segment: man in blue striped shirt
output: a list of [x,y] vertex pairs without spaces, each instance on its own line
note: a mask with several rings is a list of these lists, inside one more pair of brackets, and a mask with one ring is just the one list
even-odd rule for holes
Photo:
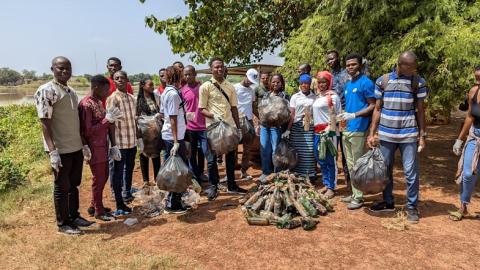
[[395,210],[393,196],[393,168],[395,152],[400,149],[404,172],[407,183],[407,220],[413,223],[417,223],[419,219],[417,210],[419,195],[419,173],[417,153],[422,151],[425,147],[425,121],[424,100],[427,95],[424,79],[416,75],[416,55],[409,50],[400,55],[396,70],[377,79],[375,93],[377,100],[372,120],[369,137],[367,141],[369,146],[373,148],[377,144],[374,137],[378,127],[380,146],[387,170],[388,183],[383,193],[383,201],[375,204],[369,209],[375,212]]

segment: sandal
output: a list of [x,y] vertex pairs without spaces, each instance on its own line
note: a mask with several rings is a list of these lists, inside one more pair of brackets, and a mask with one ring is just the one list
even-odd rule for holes
[[449,214],[449,219],[453,221],[461,221],[465,215],[461,212],[458,210],[456,211],[450,211]]
[[326,192],[327,192],[328,188],[325,186],[317,191],[320,193],[323,194]]
[[335,196],[335,192],[331,189],[327,189],[327,190],[324,194],[325,199],[329,200],[333,198]]

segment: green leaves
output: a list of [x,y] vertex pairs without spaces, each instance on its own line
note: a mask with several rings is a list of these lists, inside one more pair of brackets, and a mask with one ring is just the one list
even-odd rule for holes
[[454,105],[465,97],[465,93],[473,83],[473,74],[474,66],[480,64],[480,37],[480,24],[474,14],[478,17],[480,6],[478,1],[445,0],[433,1],[406,1],[394,0],[340,1],[328,0],[314,14],[305,19],[297,30],[293,31],[284,47],[285,65],[280,70],[290,79],[296,78],[296,68],[300,63],[311,62],[314,71],[326,69],[325,52],[331,49],[337,49],[342,56],[354,52],[361,53],[369,62],[369,70],[373,79],[391,70],[396,63],[399,53],[406,50],[414,50],[419,58],[419,73],[426,78],[430,90],[429,107],[439,109],[448,114]]
[[265,52],[273,50],[287,40],[291,31],[299,27],[302,20],[315,11],[313,7],[322,1],[309,0],[305,1],[267,0],[263,1],[255,0],[246,0],[242,1],[234,0],[208,0],[186,0],[185,3],[190,9],[189,16],[159,20],[152,15],[145,18],[145,24],[159,34],[165,33],[172,46],[174,52],[182,55],[190,54],[193,61],[197,63],[203,63],[213,56],[222,56],[226,62],[247,63],[253,60],[260,60]]

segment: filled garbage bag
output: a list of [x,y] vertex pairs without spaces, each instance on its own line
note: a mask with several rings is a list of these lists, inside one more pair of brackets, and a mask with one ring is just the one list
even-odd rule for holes
[[384,162],[383,156],[379,148],[374,148],[365,154],[357,160],[353,168],[351,178],[353,186],[365,194],[376,194],[382,192],[385,188],[388,181],[386,171],[386,166]]
[[260,121],[262,126],[267,127],[279,127],[286,123],[290,120],[290,115],[291,113],[289,108],[288,101],[278,96],[270,96],[272,97],[262,99],[259,105],[259,115]]
[[291,146],[290,147],[289,143],[287,139],[282,139],[278,145],[275,151],[273,158],[273,164],[275,168],[281,170],[294,169],[296,166],[298,161],[297,158],[297,153],[295,149]]
[[224,121],[218,121],[211,124],[207,129],[207,137],[210,148],[216,155],[222,155],[230,152],[236,150],[239,143],[239,138],[237,134],[237,130]]
[[178,193],[186,191],[188,187],[192,185],[192,175],[188,167],[179,156],[170,156],[160,169],[156,179],[157,185],[159,189],[171,192],[176,192]]
[[248,119],[247,117],[241,117],[240,120],[240,125],[242,132],[242,143],[250,144],[254,140],[256,135],[254,126],[253,125]]
[[153,116],[140,116],[138,119],[138,127],[144,144],[144,148],[142,153],[146,156],[150,158],[155,158],[159,156],[164,144],[163,140],[161,138],[161,134],[162,124],[161,120],[157,117]]

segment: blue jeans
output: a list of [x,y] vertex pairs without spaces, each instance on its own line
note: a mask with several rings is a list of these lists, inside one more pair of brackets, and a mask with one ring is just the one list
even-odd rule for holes
[[[262,172],[264,175],[268,175],[274,172],[273,164],[272,162],[275,151],[280,141],[282,132],[282,128],[269,128],[261,126],[260,130],[261,160],[262,168]],[[276,168],[275,171],[276,173]]]
[[126,149],[120,149],[121,157],[121,161],[114,161],[113,171],[113,177],[111,177],[116,203],[117,209],[124,206],[123,198],[127,198],[132,196],[130,191],[132,186],[132,180],[134,165],[135,165],[136,147]]
[[[474,152],[476,145],[476,140],[471,140],[466,143],[465,147],[463,169],[463,173],[460,194],[460,199],[462,204],[466,204],[470,203],[471,196],[475,188],[476,183],[478,178],[478,173],[480,170],[480,161],[477,166],[476,171],[472,171],[472,165]],[[474,128],[474,133],[476,136],[480,136],[480,128]]]
[[401,156],[403,165],[403,169],[407,184],[407,209],[416,209],[418,204],[419,196],[419,169],[417,155],[417,142],[411,143],[393,143],[384,141],[380,141],[380,149],[383,156],[387,170],[388,183],[383,193],[383,199],[389,204],[394,202],[393,193],[393,170],[395,153],[397,149],[400,149]]
[[[174,210],[182,208],[182,203],[181,199],[182,193],[170,192],[169,193],[167,199],[167,207]],[[186,154],[186,150],[185,141],[183,140],[179,140],[178,142],[180,145],[177,154],[185,163],[186,164],[188,164],[188,162]],[[173,147],[174,143],[174,141],[166,140],[164,140],[165,144],[165,156],[167,160],[170,156],[170,152]]]
[[[314,141],[314,151],[315,159],[319,165],[321,169],[323,184],[329,189],[334,190],[336,186],[337,178],[337,172],[336,159],[327,149],[326,154],[326,160],[319,160],[318,145],[320,141],[320,135],[315,134]],[[333,142],[334,145],[336,145],[336,137],[334,138],[330,138]]]
[[204,159],[208,152],[207,144],[208,146],[206,131],[196,131],[186,130],[189,135],[191,147],[191,156],[188,164],[196,179],[198,180],[203,175],[204,165]]

